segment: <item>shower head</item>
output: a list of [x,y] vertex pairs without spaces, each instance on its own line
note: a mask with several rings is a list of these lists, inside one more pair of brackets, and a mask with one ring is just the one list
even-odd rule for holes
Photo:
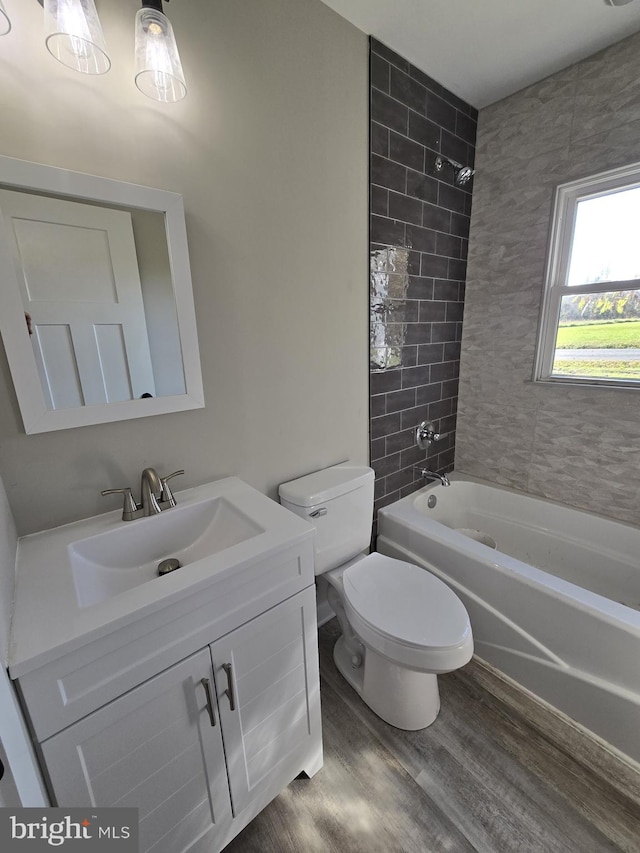
[[436,158],[435,165],[437,171],[441,171],[445,165],[449,165],[453,170],[455,183],[462,186],[468,182],[474,174],[475,170],[458,162],[440,155]]

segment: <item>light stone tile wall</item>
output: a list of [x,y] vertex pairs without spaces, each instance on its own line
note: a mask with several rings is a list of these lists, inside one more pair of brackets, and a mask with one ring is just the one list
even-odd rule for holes
[[640,390],[560,387],[532,383],[538,320],[555,186],[563,182],[640,161],[640,35],[636,35],[479,112],[479,118],[462,350],[455,465],[456,470],[636,524],[640,523]]

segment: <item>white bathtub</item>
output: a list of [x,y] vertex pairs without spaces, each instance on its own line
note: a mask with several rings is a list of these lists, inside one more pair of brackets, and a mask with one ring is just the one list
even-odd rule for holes
[[[613,745],[627,756],[640,763],[640,529],[468,477],[452,475],[449,488],[434,483],[379,511],[377,551],[413,562],[441,577],[457,592],[470,613],[476,654]],[[457,530],[479,531],[478,538],[494,538],[496,550]]]

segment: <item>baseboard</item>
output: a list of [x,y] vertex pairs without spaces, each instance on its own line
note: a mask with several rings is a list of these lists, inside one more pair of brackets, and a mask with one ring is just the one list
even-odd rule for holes
[[525,721],[558,749],[564,752],[592,773],[599,777],[623,797],[640,806],[640,765],[595,734],[554,707],[481,658],[474,656],[472,660],[464,669],[465,673],[502,703],[514,709]]

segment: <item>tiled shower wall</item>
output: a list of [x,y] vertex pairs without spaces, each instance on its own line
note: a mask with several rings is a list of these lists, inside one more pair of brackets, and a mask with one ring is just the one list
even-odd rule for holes
[[438,172],[434,164],[439,154],[473,168],[474,161],[477,111],[379,42],[371,38],[370,235],[370,376],[371,461],[376,473],[376,509],[407,494],[422,485],[417,468],[428,456],[415,446],[415,429],[422,420],[434,421],[437,431],[450,434],[429,449],[428,466],[444,473],[453,467],[461,336],[471,202],[472,181],[462,187],[456,185],[451,167]]
[[634,524],[640,524],[640,390],[532,383],[540,305],[554,195],[557,185],[640,161],[640,33],[629,38],[480,111],[468,291],[465,315],[456,470]]

